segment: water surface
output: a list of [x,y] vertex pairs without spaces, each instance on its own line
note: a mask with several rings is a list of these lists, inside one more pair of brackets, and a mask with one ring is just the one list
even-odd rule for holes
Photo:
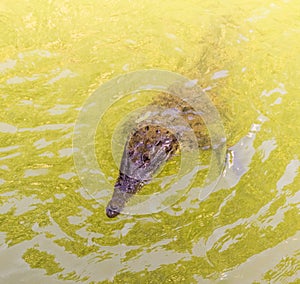
[[[174,1],[22,1],[14,2],[3,0],[0,5],[0,94],[1,100],[0,125],[0,239],[0,278],[2,283],[16,283],[21,279],[26,283],[130,283],[298,283],[300,262],[299,181],[300,156],[299,135],[300,106],[299,102],[300,22],[300,4],[296,1]],[[112,220],[105,216],[105,205],[96,201],[87,193],[79,179],[74,165],[72,139],[75,122],[84,102],[99,86],[118,75],[151,67],[179,73],[193,80],[197,79],[199,84],[213,100],[221,115],[227,137],[228,151],[227,165],[220,183],[208,197],[202,200],[193,197],[202,181],[196,180],[189,192],[173,206],[157,214],[132,216],[124,215]],[[127,112],[138,106],[129,95],[126,102],[115,107],[99,127],[96,153],[111,187],[119,172],[111,150],[112,130]],[[102,194],[106,199],[111,193],[111,188]]]

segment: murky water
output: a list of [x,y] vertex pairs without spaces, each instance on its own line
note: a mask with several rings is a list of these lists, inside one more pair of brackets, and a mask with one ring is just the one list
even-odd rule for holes
[[[94,283],[299,283],[300,251],[299,189],[300,145],[299,63],[300,59],[300,6],[298,1],[187,1],[23,1],[15,2],[3,0],[0,4],[0,96],[2,102],[0,116],[0,239],[0,283],[7,283]],[[170,207],[158,213],[145,215],[121,215],[115,219],[108,219],[105,214],[105,203],[111,194],[112,186],[118,174],[118,165],[111,146],[113,130],[127,113],[141,105],[130,96],[109,110],[99,125],[96,137],[96,155],[110,188],[98,191],[104,202],[95,201],[83,187],[73,162],[74,151],[72,141],[76,120],[84,103],[97,88],[116,76],[133,71],[152,68],[170,70],[197,81],[219,110],[227,137],[227,163],[220,182],[208,196],[198,198],[201,182],[201,174],[182,198]],[[166,172],[173,172],[176,159],[166,166]]]

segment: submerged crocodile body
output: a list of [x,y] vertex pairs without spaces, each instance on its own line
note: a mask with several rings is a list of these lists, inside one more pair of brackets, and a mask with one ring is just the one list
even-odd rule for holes
[[[140,190],[144,184],[149,183],[158,169],[174,155],[179,148],[178,133],[171,132],[167,127],[152,122],[156,120],[153,117],[152,120],[145,121],[136,127],[136,129],[129,135],[126,143],[121,161],[119,176],[115,184],[113,195],[106,208],[106,215],[111,218],[115,217],[121,212],[129,198]],[[164,94],[159,100],[160,105],[170,110],[168,114],[173,122],[177,118],[173,118],[179,116],[184,119],[197,138],[198,146],[204,148],[209,148],[210,144],[210,140],[207,129],[204,122],[201,117],[190,104],[176,97]],[[200,108],[205,110],[208,106],[205,105]]]

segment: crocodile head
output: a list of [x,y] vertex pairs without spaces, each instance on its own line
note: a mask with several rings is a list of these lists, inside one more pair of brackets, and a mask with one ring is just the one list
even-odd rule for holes
[[165,128],[157,125],[147,125],[140,128],[130,135],[126,143],[121,161],[119,176],[115,184],[113,195],[106,208],[106,215],[111,218],[117,216],[122,210],[130,197],[141,189],[143,185],[149,182],[160,167],[168,160],[169,160],[179,147],[179,145],[175,135]]

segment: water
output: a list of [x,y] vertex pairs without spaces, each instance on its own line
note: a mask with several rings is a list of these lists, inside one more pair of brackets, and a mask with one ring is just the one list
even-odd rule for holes
[[[13,2],[3,0],[0,5],[0,94],[2,102],[0,116],[0,185],[1,189],[0,226],[0,275],[1,283],[16,283],[22,279],[24,283],[197,283],[298,283],[300,259],[299,184],[300,151],[299,144],[299,118],[300,7],[298,1],[228,1],[224,2],[200,1],[135,1],[47,1]],[[122,215],[115,219],[105,217],[104,202],[96,202],[84,189],[74,165],[74,151],[72,141],[76,119],[87,98],[101,85],[118,75],[150,67],[177,72],[197,82],[211,98],[218,109],[224,125],[228,144],[227,165],[219,184],[211,194],[198,197],[200,177],[182,199],[164,211],[148,215]],[[119,173],[110,144],[114,129],[126,114],[140,105],[130,96],[118,110],[108,113],[98,128],[96,153],[110,187],[99,193],[105,200],[111,193],[111,186]]]

